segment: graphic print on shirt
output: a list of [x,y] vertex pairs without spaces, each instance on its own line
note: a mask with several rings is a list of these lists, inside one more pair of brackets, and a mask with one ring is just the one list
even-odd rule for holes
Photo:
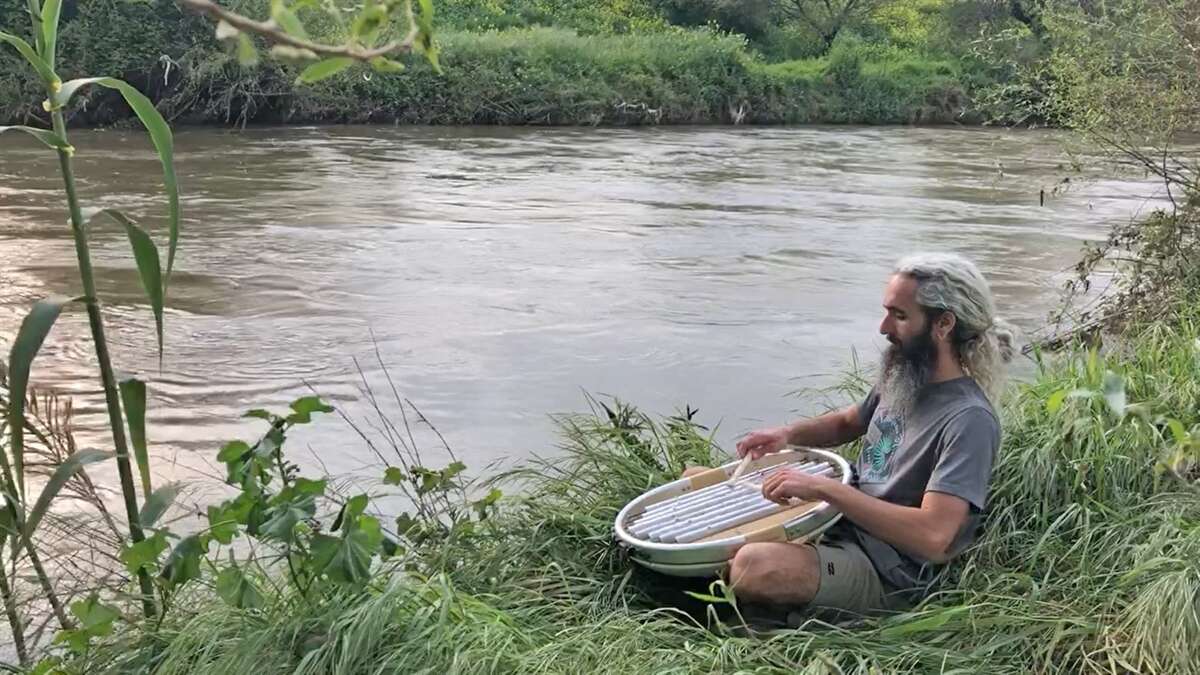
[[872,421],[872,433],[868,434],[867,443],[863,453],[865,471],[860,479],[866,482],[885,482],[890,475],[889,458],[903,441],[903,419],[881,411]]

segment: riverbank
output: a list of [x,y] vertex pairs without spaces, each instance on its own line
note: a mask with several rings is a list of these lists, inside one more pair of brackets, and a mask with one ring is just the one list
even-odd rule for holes
[[610,535],[616,510],[648,486],[670,479],[687,463],[714,461],[704,430],[679,417],[656,422],[619,405],[563,421],[564,456],[508,476],[523,481],[524,497],[502,499],[489,518],[443,536],[407,539],[400,560],[379,568],[365,591],[347,594],[328,589],[302,598],[287,590],[267,593],[255,609],[236,609],[194,584],[160,626],[121,631],[98,642],[75,666],[88,673],[141,671],[152,666],[157,673],[575,672],[936,672],[1189,673],[1199,669],[1197,599],[1200,593],[1200,493],[1180,452],[1200,440],[1200,315],[1194,303],[1177,315],[1131,329],[1123,348],[1104,355],[1083,349],[1043,362],[1034,382],[1013,389],[1004,407],[1004,446],[996,469],[986,527],[977,545],[958,562],[941,592],[909,614],[839,626],[816,623],[756,640],[658,608]]
[[[701,30],[672,30],[636,35],[584,35],[562,28],[535,28],[480,33],[452,32],[441,34],[443,74],[437,74],[428,64],[414,63],[403,73],[381,75],[361,67],[312,86],[293,84],[299,69],[270,61],[248,70],[219,50],[179,60],[152,59],[124,77],[141,85],[175,124],[346,123],[545,125],[742,124],[827,123],[865,124],[960,123],[973,121],[965,77],[958,63],[847,38],[821,58],[767,64],[747,51],[744,39]],[[98,92],[72,117],[72,124],[87,126],[111,124],[129,116],[121,97]],[[16,120],[31,112],[10,104],[5,116]]]

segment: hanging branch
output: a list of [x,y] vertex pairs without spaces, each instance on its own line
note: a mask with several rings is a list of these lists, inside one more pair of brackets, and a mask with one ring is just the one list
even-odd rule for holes
[[231,11],[210,0],[177,0],[181,5],[225,23],[242,32],[261,36],[270,42],[309,51],[320,57],[341,57],[366,62],[395,53],[411,53],[420,37],[421,31],[418,21],[413,20],[411,1],[405,3],[411,29],[403,40],[390,42],[379,47],[367,48],[351,43],[340,45],[321,44],[286,32],[274,20],[258,21]]

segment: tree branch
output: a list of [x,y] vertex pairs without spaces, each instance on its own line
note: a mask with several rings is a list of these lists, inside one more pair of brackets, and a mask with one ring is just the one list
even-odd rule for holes
[[417,23],[412,20],[411,4],[407,5],[410,22],[410,30],[403,40],[390,42],[379,47],[367,48],[352,44],[340,45],[327,45],[296,37],[283,31],[274,21],[258,21],[230,11],[211,0],[176,0],[182,5],[201,14],[207,15],[219,21],[223,21],[243,32],[259,35],[274,43],[310,50],[317,55],[325,57],[347,57],[363,62],[395,53],[406,53],[411,52],[418,35]]

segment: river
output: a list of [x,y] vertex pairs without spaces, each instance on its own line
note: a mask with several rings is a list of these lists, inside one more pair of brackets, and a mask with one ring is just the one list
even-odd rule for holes
[[[873,363],[884,343],[877,333],[881,292],[889,267],[902,252],[921,249],[953,250],[974,258],[991,280],[1003,315],[1030,332],[1041,326],[1085,240],[1148,209],[1153,186],[1091,169],[1074,174],[1059,133],[965,128],[740,128],[554,129],[354,127],[290,127],[245,130],[184,129],[175,136],[185,227],[168,301],[165,357],[158,367],[152,324],[122,231],[101,225],[92,234],[97,275],[117,367],[147,379],[151,393],[150,436],[160,474],[207,470],[220,443],[257,428],[239,414],[251,407],[280,408],[311,386],[356,416],[366,415],[355,358],[380,392],[391,396],[374,357],[376,345],[398,390],[423,410],[469,467],[555,453],[557,438],[550,414],[586,410],[585,392],[618,397],[660,414],[691,405],[724,445],[751,428],[816,410],[820,400],[793,395],[800,388],[830,384],[854,357]],[[47,152],[8,133],[0,145],[0,341],[6,351],[28,305],[49,293],[77,294],[79,287],[56,162]],[[82,197],[87,208],[119,207],[151,228],[165,251],[158,162],[143,134],[79,131],[73,134]],[[84,445],[103,446],[103,415],[84,314],[78,310],[63,315],[34,366],[34,382],[76,395],[76,431]],[[297,439],[297,459],[336,474],[361,470],[374,455],[331,416]]]

